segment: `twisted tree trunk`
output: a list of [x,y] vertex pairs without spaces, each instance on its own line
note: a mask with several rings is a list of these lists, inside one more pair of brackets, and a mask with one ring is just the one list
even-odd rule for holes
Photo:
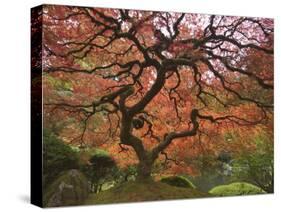
[[139,159],[139,162],[137,170],[137,180],[143,180],[151,178],[151,174],[153,165],[156,158],[152,158],[152,157],[151,153],[146,151],[141,159]]
[[[145,149],[143,145],[143,141],[132,133],[133,127],[133,120],[134,116],[142,110],[149,102],[145,98],[137,104],[131,108],[126,107],[125,102],[127,97],[131,95],[134,91],[132,87],[128,87],[120,96],[120,100],[119,102],[122,115],[121,125],[120,140],[122,144],[130,146],[134,149],[139,160],[137,171],[137,179],[142,180],[151,178],[152,167],[154,162],[158,157],[161,152],[166,149],[173,140],[177,138],[187,137],[196,135],[199,125],[197,121],[197,117],[204,117],[199,115],[197,109],[193,109],[190,115],[190,117],[193,127],[185,131],[179,132],[172,132],[165,135],[162,141],[160,141],[158,145],[150,151]],[[156,95],[155,90],[159,91],[164,82],[161,75],[160,81],[161,81],[160,85],[155,87],[153,90],[148,91],[154,94],[152,95]],[[157,82],[153,85],[157,85],[159,81],[155,81]],[[146,103],[142,103],[143,100]]]

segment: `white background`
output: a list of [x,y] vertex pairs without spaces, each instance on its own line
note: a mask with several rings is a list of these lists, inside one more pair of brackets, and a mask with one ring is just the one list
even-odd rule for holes
[[280,5],[278,5],[279,0],[174,0],[167,1],[163,0],[88,0],[48,0],[44,2],[37,0],[2,0],[0,8],[0,111],[0,206],[0,211],[40,211],[38,207],[29,204],[30,174],[30,74],[29,64],[30,48],[29,24],[30,8],[43,3],[56,3],[72,5],[129,8],[156,10],[162,10],[232,15],[258,16],[275,18],[275,195],[269,195],[204,199],[162,202],[121,204],[116,205],[72,207],[56,209],[52,209],[52,211],[71,211],[75,210],[88,211],[117,211],[122,210],[123,212],[132,211],[188,211],[225,211],[229,212],[236,211],[278,211],[278,204],[281,205],[280,182],[280,141],[281,135],[280,122],[280,88],[281,84],[280,65],[281,58],[280,53],[281,46],[280,45],[281,34],[280,30],[281,18]]

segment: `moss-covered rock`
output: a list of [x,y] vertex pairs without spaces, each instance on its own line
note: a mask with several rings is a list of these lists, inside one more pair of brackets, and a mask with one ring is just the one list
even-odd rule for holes
[[44,207],[53,207],[73,205],[78,205],[82,203],[88,196],[90,192],[90,189],[88,181],[86,177],[79,171],[74,169],[65,172],[60,175],[44,192],[44,197],[43,199]]
[[260,188],[254,185],[248,183],[240,182],[235,182],[237,183],[232,183],[228,185],[225,185],[217,186],[210,190],[209,193],[216,196],[227,196],[244,195],[258,194],[262,194],[267,193]]
[[194,184],[185,177],[181,176],[170,176],[168,177],[163,177],[161,180],[161,182],[168,184],[172,186],[187,188],[191,188],[195,189],[196,188]]
[[195,189],[187,188],[182,188],[168,185],[168,184],[160,182],[155,182],[151,180],[145,181],[129,181],[114,187],[112,189],[96,194],[90,194],[84,204],[100,204],[132,202],[150,201],[179,199],[196,198],[208,197],[212,195],[199,191]]

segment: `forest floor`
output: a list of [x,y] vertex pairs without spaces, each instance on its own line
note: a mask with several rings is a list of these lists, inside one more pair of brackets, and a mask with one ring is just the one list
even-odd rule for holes
[[85,205],[90,204],[107,204],[114,203],[137,202],[148,201],[165,200],[179,199],[196,198],[209,197],[213,195],[206,193],[194,189],[177,187],[168,185],[164,183],[152,181],[136,182],[130,181],[132,182],[127,182],[113,188],[109,190],[96,194],[91,194],[85,202]]

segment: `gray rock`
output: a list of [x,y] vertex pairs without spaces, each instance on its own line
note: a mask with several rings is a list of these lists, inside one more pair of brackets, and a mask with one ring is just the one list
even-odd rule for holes
[[87,179],[80,171],[76,170],[69,170],[60,175],[46,190],[46,192],[44,192],[44,206],[47,207],[53,207],[73,205],[77,205],[83,203],[83,202],[88,196],[90,192],[90,189],[89,184]]

